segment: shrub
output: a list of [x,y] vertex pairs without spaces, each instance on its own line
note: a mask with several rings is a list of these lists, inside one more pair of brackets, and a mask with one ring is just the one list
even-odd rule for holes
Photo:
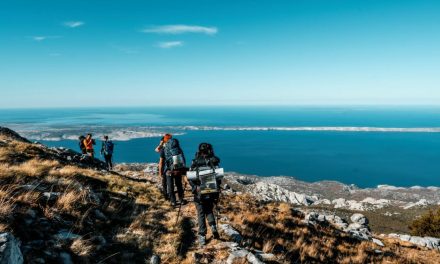
[[433,211],[431,210],[427,213],[423,215],[419,218],[413,221],[411,225],[409,226],[412,235],[423,236],[440,237],[440,208],[436,210],[438,211]]

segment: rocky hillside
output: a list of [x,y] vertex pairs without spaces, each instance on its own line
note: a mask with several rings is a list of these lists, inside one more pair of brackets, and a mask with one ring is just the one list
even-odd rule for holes
[[[0,263],[250,263],[365,263],[369,262],[384,263],[436,263],[440,257],[439,251],[428,247],[434,247],[435,241],[428,245],[419,245],[410,238],[405,241],[399,237],[378,236],[371,231],[367,217],[354,213],[347,221],[333,214],[326,214],[289,203],[261,197],[252,192],[234,190],[230,182],[223,193],[221,201],[217,208],[222,239],[216,240],[208,237],[208,244],[201,249],[196,243],[195,206],[191,203],[182,207],[181,216],[177,220],[178,208],[173,208],[161,197],[157,177],[151,173],[153,166],[146,164],[130,165],[119,165],[116,172],[105,172],[100,161],[83,159],[78,153],[64,149],[51,149],[39,144],[34,144],[5,128],[0,128]],[[187,192],[188,200],[192,196]]]

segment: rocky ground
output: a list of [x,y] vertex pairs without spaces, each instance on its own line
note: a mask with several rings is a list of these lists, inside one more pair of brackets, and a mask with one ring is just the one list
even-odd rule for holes
[[[0,127],[0,263],[238,263],[381,263],[436,263],[440,258],[439,241],[433,238],[424,238],[393,234],[382,236],[372,230],[365,210],[361,215],[345,208],[347,217],[340,216],[315,202],[326,199],[348,198],[335,196],[330,198],[318,193],[294,193],[283,186],[257,180],[251,181],[246,177],[231,174],[226,177],[222,198],[216,210],[218,215],[221,240],[214,240],[208,234],[208,244],[204,247],[199,247],[196,241],[195,207],[192,203],[182,206],[181,211],[171,206],[160,194],[158,177],[154,173],[156,166],[152,164],[123,164],[118,166],[115,172],[105,172],[100,161],[84,159],[76,152],[64,149],[53,149],[30,142],[9,130]],[[186,196],[191,202],[191,194],[187,191]],[[281,197],[290,197],[286,201]]]

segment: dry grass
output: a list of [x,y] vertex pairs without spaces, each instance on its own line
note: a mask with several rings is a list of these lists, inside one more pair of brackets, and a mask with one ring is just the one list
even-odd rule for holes
[[74,253],[79,256],[83,257],[87,257],[90,256],[93,251],[94,251],[95,247],[91,241],[80,238],[81,239],[75,239],[71,245],[70,248],[72,251]]

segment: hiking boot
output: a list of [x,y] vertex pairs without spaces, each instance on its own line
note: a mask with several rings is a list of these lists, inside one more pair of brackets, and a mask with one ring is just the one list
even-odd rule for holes
[[181,199],[180,202],[181,205],[184,205],[188,203],[185,199]]
[[206,245],[206,240],[205,236],[201,235],[200,234],[198,239],[199,241],[199,245],[202,246]]
[[219,239],[220,237],[217,229],[215,225],[214,225],[210,227],[212,228],[211,229],[214,239]]
[[173,207],[176,207],[177,205],[176,201],[172,201],[170,202]]

